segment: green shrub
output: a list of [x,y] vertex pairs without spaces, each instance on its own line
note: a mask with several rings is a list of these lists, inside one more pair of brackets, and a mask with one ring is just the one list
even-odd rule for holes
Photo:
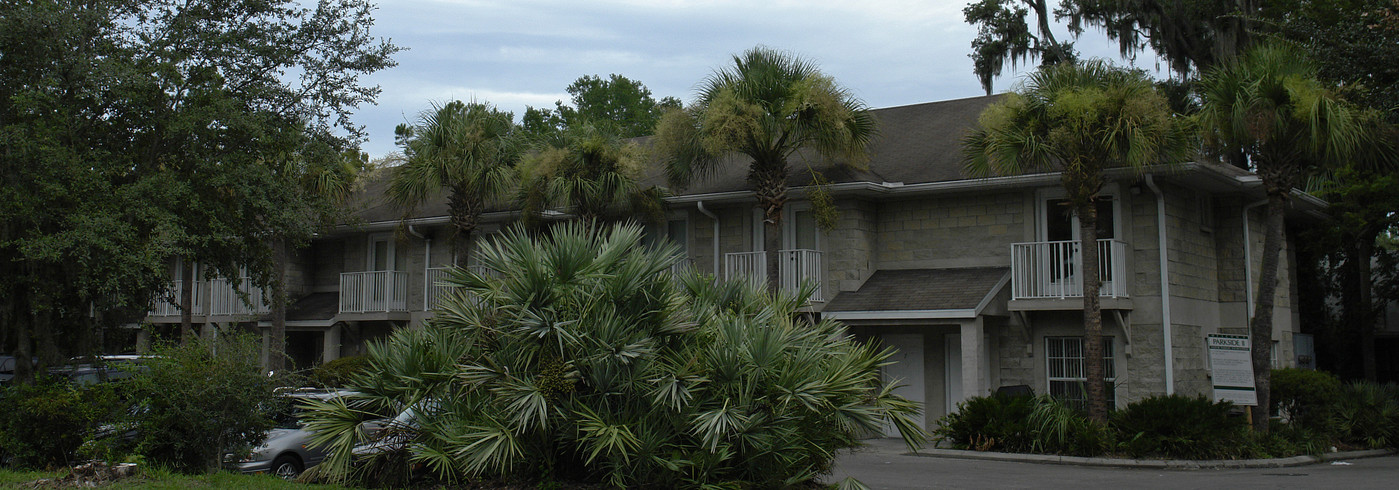
[[1106,453],[1113,446],[1113,433],[1106,424],[1094,421],[1086,417],[1081,409],[1050,396],[1040,396],[1035,399],[1035,406],[1027,421],[1031,439],[1032,452],[1081,456],[1094,456]]
[[1111,446],[1112,434],[1104,424],[1092,422],[1078,409],[1050,396],[1009,395],[997,393],[989,396],[971,398],[959,404],[957,412],[943,416],[933,434],[940,440],[949,441],[955,448],[982,451],[1025,452],[1087,456],[1103,454]]
[[369,365],[369,360],[367,356],[360,355],[339,358],[318,366],[312,371],[310,382],[315,385],[328,388],[339,388],[345,386],[350,382],[351,378],[367,369]]
[[669,270],[676,260],[675,247],[642,247],[639,227],[623,227],[594,234],[578,224],[567,224],[537,240],[515,231],[479,252],[479,263],[501,274],[497,276],[456,269],[449,281],[459,286],[422,329],[401,331],[370,351],[369,369],[347,386],[358,394],[315,405],[307,423],[332,453],[318,469],[332,478],[347,476],[361,420],[410,406],[419,414],[417,426],[398,433],[413,442],[403,452],[442,478],[599,482],[631,489],[711,486],[773,488],[805,486],[832,467],[835,450],[857,446],[859,437],[893,423],[913,446],[925,436],[914,420],[919,405],[893,394],[893,384],[880,382],[879,369],[893,352],[855,342],[842,325],[827,321],[811,324],[798,312],[811,292],[774,298],[746,281],[719,284],[694,276],[675,278]]
[[1152,397],[1129,404],[1126,408],[1113,414],[1111,424],[1118,434],[1119,446],[1122,451],[1134,457],[1162,457],[1180,459],[1218,459],[1238,456],[1245,439],[1246,424],[1242,418],[1231,415],[1232,403],[1225,401],[1216,403],[1202,396],[1194,398],[1180,395]]
[[1333,404],[1332,420],[1336,431],[1335,435],[1342,443],[1369,448],[1399,447],[1399,387],[1393,384],[1378,384],[1362,382],[1356,382],[1342,386],[1340,395]]
[[938,421],[938,426],[933,433],[939,441],[949,441],[955,448],[982,451],[1027,452],[1032,450],[1032,440],[1027,423],[1030,416],[1036,407],[1036,397],[1024,395],[1017,396],[997,393],[989,396],[972,397],[958,404],[958,411],[946,415]]
[[1334,375],[1321,371],[1292,368],[1272,369],[1270,405],[1271,413],[1279,413],[1292,425],[1304,427],[1310,430],[1328,433],[1332,431],[1331,421],[1335,401],[1340,398],[1342,385]]
[[0,395],[4,408],[0,413],[0,462],[7,466],[26,468],[44,468],[70,465],[77,457],[77,450],[98,428],[102,422],[110,419],[119,404],[112,383],[75,387],[62,378],[40,378],[32,384],[16,384],[0,388]]
[[178,471],[205,472],[217,469],[226,453],[243,454],[261,441],[272,424],[267,412],[277,401],[272,390],[277,380],[262,374],[260,366],[260,344],[250,336],[228,336],[213,340],[197,339],[185,345],[157,345],[154,358],[147,362],[148,369],[129,380],[134,407],[127,418],[136,431],[134,451],[149,461]]

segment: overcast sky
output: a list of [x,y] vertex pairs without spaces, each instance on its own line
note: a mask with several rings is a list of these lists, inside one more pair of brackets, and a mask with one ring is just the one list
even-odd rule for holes
[[[432,103],[456,99],[486,101],[521,116],[527,106],[552,108],[555,100],[567,100],[566,87],[579,76],[619,74],[646,84],[657,98],[670,95],[692,103],[696,84],[714,70],[730,63],[732,55],[759,44],[788,51],[817,62],[822,69],[874,108],[970,97],[984,94],[971,70],[970,43],[976,31],[964,22],[961,10],[969,0],[802,0],[750,1],[629,0],[380,0],[373,33],[408,49],[395,57],[399,65],[365,79],[384,88],[376,106],[362,107],[355,118],[370,134],[362,149],[376,158],[394,150],[393,127],[412,120]],[[1090,33],[1076,44],[1085,57],[1117,57],[1117,49],[1104,38]],[[997,93],[1009,88],[1019,75],[1009,74],[996,82]],[[1147,56],[1136,64],[1155,70],[1155,59]]]

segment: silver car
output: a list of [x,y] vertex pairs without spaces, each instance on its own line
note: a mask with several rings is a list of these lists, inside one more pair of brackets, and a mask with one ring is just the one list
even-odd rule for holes
[[306,429],[300,420],[301,410],[299,402],[303,400],[325,400],[345,395],[348,391],[298,390],[282,394],[290,399],[286,410],[274,417],[277,423],[276,427],[269,432],[266,439],[260,446],[256,447],[248,457],[236,462],[237,469],[243,473],[270,473],[286,479],[294,478],[306,469],[316,465],[325,458],[327,451],[320,448],[313,448],[309,443],[312,433]]

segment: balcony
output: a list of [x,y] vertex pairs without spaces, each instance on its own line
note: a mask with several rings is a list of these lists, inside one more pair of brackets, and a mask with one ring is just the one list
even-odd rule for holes
[[[817,285],[810,301],[819,302],[824,301],[822,290],[822,255],[820,251],[804,249],[779,250],[779,277],[781,290],[785,292],[795,292],[804,281],[810,281]],[[725,277],[731,280],[747,278],[762,284],[766,277],[766,252],[758,252],[725,253]]]
[[[183,281],[175,281],[170,284],[167,290],[170,294],[157,296],[153,307],[149,312],[149,316],[177,316],[182,315],[179,306],[182,295],[183,287]],[[205,311],[202,299],[202,281],[195,281],[192,300],[192,315],[204,315]]]
[[[233,280],[218,277],[210,282],[211,302],[211,315],[220,316],[243,315],[258,315],[270,312],[269,304],[264,297],[262,288],[254,284],[250,278],[244,278]],[[246,301],[243,299],[246,293]]]
[[[425,275],[423,311],[429,311],[437,309],[451,291],[459,287],[445,282],[449,278],[452,267],[441,267],[437,268],[428,268]],[[469,269],[480,275],[488,277],[499,277],[500,273],[481,265],[469,265]]]
[[398,271],[369,271],[366,272],[342,273],[340,277],[340,313],[362,313],[407,312],[408,273]]
[[[1083,291],[1080,241],[1050,241],[1041,242],[1016,243],[1011,245],[1012,291],[1012,300],[1033,300],[1082,298]],[[1125,242],[1112,239],[1102,239],[1097,241],[1099,274],[1101,281],[1100,296],[1107,298],[1128,298],[1126,266],[1127,248]]]

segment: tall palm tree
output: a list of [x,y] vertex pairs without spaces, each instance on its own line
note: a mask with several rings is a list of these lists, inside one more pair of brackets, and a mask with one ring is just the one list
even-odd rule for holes
[[1318,80],[1316,67],[1307,59],[1304,51],[1284,43],[1271,43],[1256,48],[1212,71],[1202,81],[1203,108],[1200,115],[1207,143],[1217,150],[1242,152],[1261,179],[1267,196],[1265,235],[1254,314],[1251,320],[1252,359],[1258,405],[1253,408],[1255,429],[1267,432],[1273,326],[1273,310],[1280,251],[1283,244],[1285,207],[1291,191],[1308,174],[1340,163],[1355,151],[1367,130],[1362,112],[1348,104]]
[[1140,72],[1114,67],[1098,59],[1082,63],[1047,66],[1028,76],[1004,101],[986,108],[977,126],[965,139],[965,170],[974,176],[1009,175],[1038,171],[1059,171],[1069,204],[1080,222],[1079,252],[1083,286],[1086,394],[1090,416],[1100,421],[1106,418],[1099,267],[1096,199],[1105,182],[1105,170],[1121,167],[1140,169],[1155,163],[1178,161],[1191,146],[1181,126],[1173,116],[1165,97],[1156,91],[1150,80]]
[[789,158],[800,149],[813,149],[825,157],[846,164],[862,165],[866,159],[869,142],[876,132],[875,122],[864,103],[817,68],[815,64],[792,54],[764,47],[756,47],[733,57],[734,66],[713,73],[701,84],[698,101],[687,109],[667,112],[657,127],[657,148],[664,157],[667,174],[672,184],[682,187],[694,178],[711,174],[736,153],[749,158],[748,178],[763,209],[768,290],[775,292],[779,286],[778,252],[782,242],[782,212],[787,199],[787,181],[790,173]]
[[615,222],[638,216],[648,221],[657,221],[662,217],[663,209],[660,193],[656,188],[644,188],[639,184],[645,164],[645,156],[637,144],[620,139],[612,133],[587,123],[573,125],[560,132],[547,135],[534,142],[533,149],[522,158],[519,167],[523,208],[527,219],[539,219],[548,209],[567,208],[588,227],[596,223]]
[[507,197],[512,187],[513,166],[519,154],[512,113],[500,111],[488,103],[453,101],[422,114],[415,126],[400,125],[396,130],[397,140],[404,150],[406,161],[396,169],[387,192],[392,201],[410,211],[443,190],[447,192],[450,217],[454,230],[453,245],[454,253],[469,241],[488,202]]

